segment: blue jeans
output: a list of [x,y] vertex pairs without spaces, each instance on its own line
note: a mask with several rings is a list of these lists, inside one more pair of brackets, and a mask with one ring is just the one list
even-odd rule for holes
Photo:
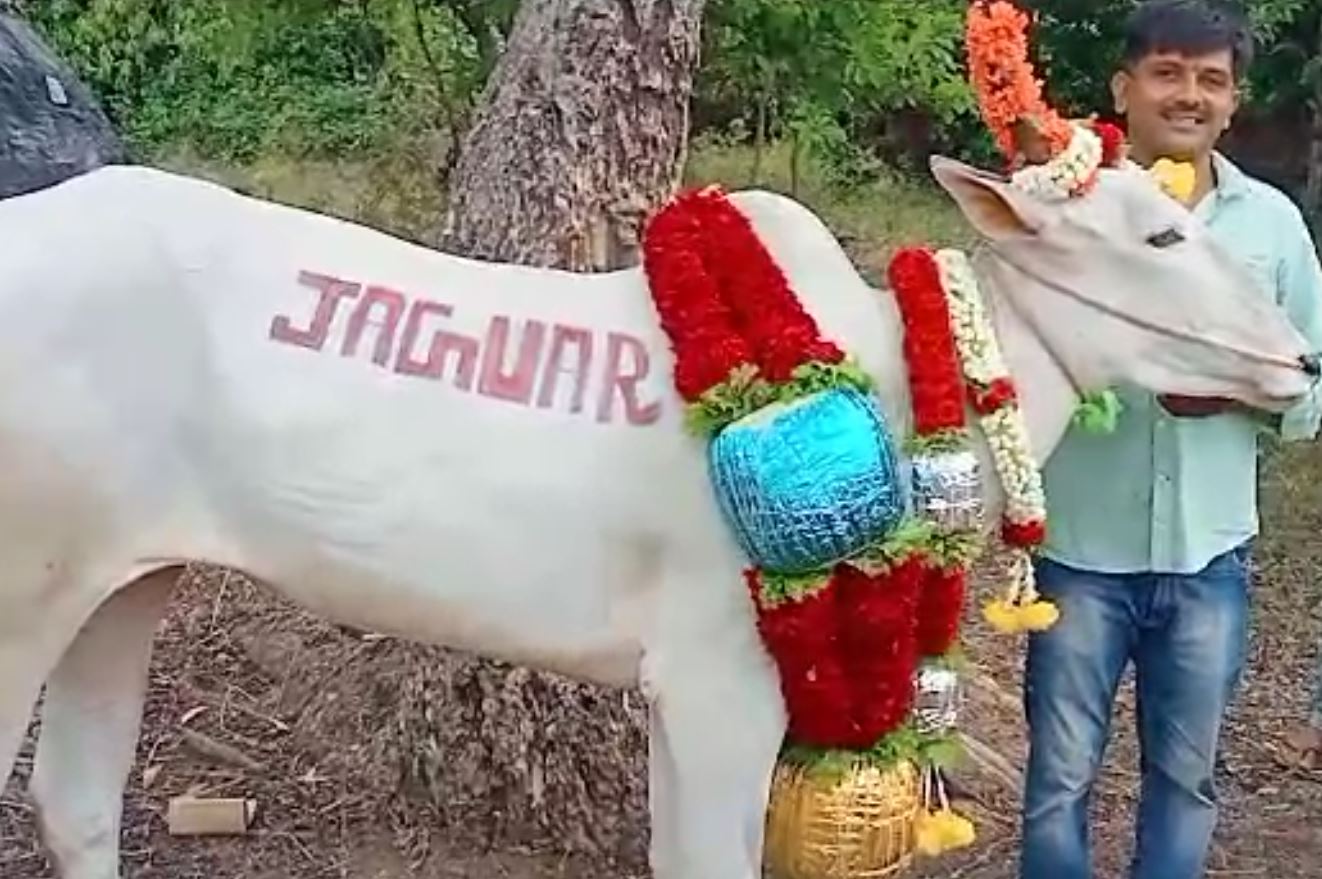
[[1223,714],[1235,690],[1246,656],[1248,621],[1248,548],[1225,553],[1196,575],[1111,575],[1077,570],[1044,560],[1038,564],[1039,588],[1059,606],[1062,618],[1051,630],[1031,636],[1028,650],[1025,702],[1030,733],[1030,752],[1024,801],[1021,879],[1092,879],[1088,823],[1089,796],[1106,747],[1114,698],[1125,667],[1132,659],[1136,670],[1142,785],[1132,879],[1202,879],[1217,815],[1213,773]]

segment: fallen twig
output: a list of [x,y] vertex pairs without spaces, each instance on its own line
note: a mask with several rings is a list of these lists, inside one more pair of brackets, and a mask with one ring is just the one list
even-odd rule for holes
[[263,765],[238,749],[197,731],[189,730],[181,730],[181,740],[201,756],[244,769],[253,772],[263,771]]

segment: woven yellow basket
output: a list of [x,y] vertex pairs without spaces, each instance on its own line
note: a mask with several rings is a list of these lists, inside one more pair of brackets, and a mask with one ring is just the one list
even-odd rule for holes
[[765,862],[773,879],[880,879],[898,876],[912,864],[915,847],[915,824],[921,808],[918,768],[906,761],[884,770],[859,762],[842,773],[825,774],[782,760],[774,774],[766,825]]

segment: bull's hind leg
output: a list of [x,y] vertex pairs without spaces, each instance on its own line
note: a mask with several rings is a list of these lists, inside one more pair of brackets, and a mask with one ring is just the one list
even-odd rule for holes
[[124,786],[133,762],[146,690],[153,637],[180,571],[168,569],[149,574],[116,592],[98,608],[60,660],[49,681],[42,713],[42,726],[31,785],[40,831],[61,879],[113,879],[118,876],[119,840]]
[[651,754],[652,867],[657,879],[758,879],[761,875],[763,832],[769,787],[785,729],[785,716],[775,668],[761,647],[750,621],[739,620],[739,632],[692,640],[649,658],[647,665],[652,701]]

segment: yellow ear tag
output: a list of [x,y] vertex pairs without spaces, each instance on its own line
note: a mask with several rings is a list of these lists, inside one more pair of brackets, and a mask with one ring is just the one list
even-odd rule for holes
[[1186,205],[1191,199],[1196,187],[1197,177],[1195,168],[1191,163],[1179,162],[1163,158],[1154,163],[1150,170],[1152,176],[1164,192]]

